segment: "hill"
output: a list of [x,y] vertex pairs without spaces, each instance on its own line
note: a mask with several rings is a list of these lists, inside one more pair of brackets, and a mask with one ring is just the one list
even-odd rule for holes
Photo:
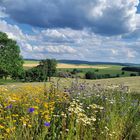
[[[111,65],[126,66],[140,66],[140,64],[130,63],[126,63],[112,62],[93,62],[89,61],[75,60],[56,60],[60,63],[71,64],[81,65],[80,64],[95,65]],[[25,61],[29,61],[36,62],[41,61],[38,59],[25,59]]]

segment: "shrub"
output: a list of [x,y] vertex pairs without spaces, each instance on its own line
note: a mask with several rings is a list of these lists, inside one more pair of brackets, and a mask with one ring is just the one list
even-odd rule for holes
[[123,67],[122,69],[123,71],[127,71],[140,72],[140,67]]
[[120,77],[119,73],[118,75],[117,73],[116,77]]
[[124,73],[126,72],[122,71],[122,75],[126,74]]
[[131,73],[130,76],[138,76],[134,73]]
[[96,79],[96,76],[94,72],[90,72],[90,71],[86,73],[85,76],[86,79]]

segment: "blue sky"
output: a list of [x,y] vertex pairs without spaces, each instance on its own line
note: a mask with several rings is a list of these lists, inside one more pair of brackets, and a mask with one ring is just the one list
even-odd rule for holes
[[0,31],[7,33],[9,37],[17,41],[21,49],[21,53],[24,58],[30,58],[39,59],[46,58],[67,59],[95,61],[120,62],[140,63],[140,9],[139,0],[82,0],[15,0],[0,0]]

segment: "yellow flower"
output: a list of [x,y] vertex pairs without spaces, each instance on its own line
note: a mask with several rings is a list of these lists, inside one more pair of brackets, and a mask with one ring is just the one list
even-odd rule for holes
[[32,128],[32,125],[29,124],[28,127],[31,128]]
[[4,126],[0,124],[0,129],[4,129]]

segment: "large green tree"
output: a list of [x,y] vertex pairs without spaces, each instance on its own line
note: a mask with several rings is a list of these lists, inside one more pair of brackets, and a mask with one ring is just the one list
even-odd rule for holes
[[19,77],[18,76],[21,72],[22,74],[23,68],[23,60],[20,54],[20,48],[17,44],[17,42],[13,40],[8,38],[8,36],[4,33],[0,32],[0,67],[1,77],[5,76],[3,77],[7,78],[5,77],[10,76],[13,78]]
[[48,76],[49,80],[50,81],[51,81],[51,77],[55,75],[53,74],[55,74],[57,69],[56,70],[57,62],[55,59],[44,59],[46,60],[42,60],[40,63],[40,66],[42,66],[44,73],[44,78],[47,78]]

